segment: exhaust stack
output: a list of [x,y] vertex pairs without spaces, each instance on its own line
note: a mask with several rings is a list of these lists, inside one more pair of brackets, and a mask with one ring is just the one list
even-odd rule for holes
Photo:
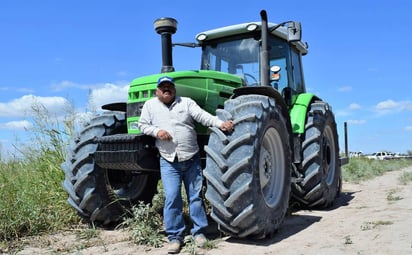
[[166,18],[160,18],[155,20],[154,23],[154,27],[156,32],[161,35],[162,51],[162,66],[161,71],[162,73],[169,72],[173,72],[174,70],[172,58],[172,34],[176,33],[177,27],[177,22],[174,18],[170,18],[168,17]]
[[260,11],[261,19],[261,40],[262,42],[260,56],[260,80],[261,86],[269,86],[270,84],[270,79],[269,60],[269,56],[268,35],[268,21],[267,14],[265,10]]

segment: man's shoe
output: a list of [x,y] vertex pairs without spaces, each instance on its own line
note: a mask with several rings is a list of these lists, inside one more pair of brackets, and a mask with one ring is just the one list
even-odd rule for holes
[[203,247],[206,243],[208,241],[206,237],[202,234],[199,234],[195,236],[194,240],[197,247]]
[[168,251],[169,254],[176,254],[180,252],[181,246],[181,242],[178,240],[171,240],[173,241],[169,242]]

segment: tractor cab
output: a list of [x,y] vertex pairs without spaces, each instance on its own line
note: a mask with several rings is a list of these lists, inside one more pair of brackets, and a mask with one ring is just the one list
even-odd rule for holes
[[[268,23],[268,32],[267,39],[268,50],[268,62],[262,60],[262,52],[264,52],[262,36],[261,22],[256,22],[252,23],[245,23],[221,28],[200,33],[195,37],[202,48],[201,69],[218,71],[236,75],[242,78],[244,86],[250,87],[259,86],[270,86],[282,94],[286,91],[292,92],[288,94],[298,94],[305,93],[305,88],[301,60],[301,56],[307,54],[307,47],[299,40],[291,39],[288,32],[289,30],[283,26],[272,23]],[[265,71],[269,71],[269,81],[265,81],[261,77]]]

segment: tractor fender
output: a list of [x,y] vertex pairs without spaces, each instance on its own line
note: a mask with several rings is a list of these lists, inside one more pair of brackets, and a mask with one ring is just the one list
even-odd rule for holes
[[298,95],[296,100],[291,109],[290,110],[290,117],[292,128],[293,133],[298,134],[303,134],[305,131],[305,125],[307,114],[308,108],[313,99],[320,99],[313,94],[309,93],[304,93]]

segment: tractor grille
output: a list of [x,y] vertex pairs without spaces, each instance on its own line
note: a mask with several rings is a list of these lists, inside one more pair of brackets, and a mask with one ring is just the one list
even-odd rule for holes
[[130,117],[140,116],[141,114],[141,112],[144,102],[139,102],[137,103],[128,103],[127,106],[127,116]]
[[124,170],[144,172],[151,171],[159,172],[159,156],[158,151],[155,146],[155,139],[149,136],[143,135],[117,134],[119,135],[104,136],[95,139],[99,145],[99,149],[94,154],[95,163],[102,168],[114,170]]

